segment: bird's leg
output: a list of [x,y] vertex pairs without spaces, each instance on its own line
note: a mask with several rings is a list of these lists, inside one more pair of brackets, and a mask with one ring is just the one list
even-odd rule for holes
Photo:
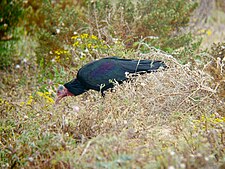
[[101,94],[104,99],[105,95],[104,91],[101,91]]

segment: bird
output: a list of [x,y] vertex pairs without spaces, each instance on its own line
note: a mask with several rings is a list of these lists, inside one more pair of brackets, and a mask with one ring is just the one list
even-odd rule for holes
[[93,90],[100,91],[104,97],[104,91],[110,88],[113,88],[116,82],[120,84],[124,81],[128,80],[127,73],[138,73],[140,74],[153,72],[161,68],[165,69],[167,67],[163,61],[155,60],[144,60],[126,59],[120,58],[115,56],[113,57],[107,57],[97,60],[91,62],[85,65],[79,69],[76,77],[70,81],[64,84],[59,86],[56,93],[57,97],[55,103],[59,103],[61,99],[67,96],[77,96],[91,89]]

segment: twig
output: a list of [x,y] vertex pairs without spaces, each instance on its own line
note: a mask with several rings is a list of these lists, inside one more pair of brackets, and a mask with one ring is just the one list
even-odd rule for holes
[[87,144],[80,157],[78,160],[80,161],[84,155],[85,155],[88,149],[93,141],[91,139]]

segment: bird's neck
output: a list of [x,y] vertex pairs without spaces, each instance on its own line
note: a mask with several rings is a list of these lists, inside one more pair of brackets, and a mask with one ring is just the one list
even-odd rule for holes
[[69,91],[67,88],[66,91],[67,89],[66,96],[73,96],[75,95],[70,92]]

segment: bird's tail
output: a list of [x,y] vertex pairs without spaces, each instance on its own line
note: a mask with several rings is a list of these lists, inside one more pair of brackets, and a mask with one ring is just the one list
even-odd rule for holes
[[136,65],[135,72],[152,72],[157,70],[161,68],[163,69],[167,68],[167,67],[163,61],[159,61],[143,60],[138,60],[137,62],[136,60]]

